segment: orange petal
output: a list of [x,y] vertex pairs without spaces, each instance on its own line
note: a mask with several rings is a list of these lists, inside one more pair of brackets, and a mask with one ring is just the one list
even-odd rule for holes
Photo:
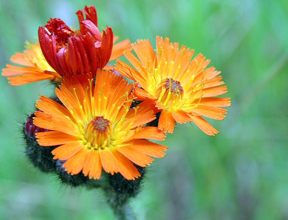
[[[219,86],[221,87],[217,87],[207,88],[202,90],[202,96],[200,92],[199,96],[201,96],[202,98],[207,97],[211,97],[215,96],[222,95],[228,92],[227,90],[227,86]],[[196,97],[199,98],[201,97]]]
[[154,97],[149,93],[145,90],[138,87],[140,86],[135,86],[134,89],[134,93],[137,98],[135,99],[140,100],[151,99],[155,99],[155,97]]
[[165,154],[166,153],[162,152],[167,150],[167,148],[166,146],[155,143],[145,140],[133,140],[133,142],[129,142],[133,144],[132,145],[131,147],[140,152],[143,154],[147,154],[146,155],[158,158],[163,158]]
[[221,85],[225,84],[224,83],[222,80],[221,82],[222,78],[223,77],[219,76],[211,79],[206,80],[205,83],[204,88],[208,88],[215,87]]
[[175,112],[171,112],[172,115],[176,122],[181,124],[186,123],[191,121],[191,119],[189,115],[185,112],[181,110],[179,110]]
[[205,79],[209,79],[213,78],[221,73],[220,71],[215,71],[215,67],[210,67],[206,69],[204,75],[205,75],[204,79],[207,80]]
[[[125,56],[136,70],[139,72],[133,76],[136,77],[138,74],[140,78],[145,78],[143,79],[147,78],[147,71],[140,61],[129,51],[125,51],[124,54]],[[140,82],[137,80],[136,80],[136,81]]]
[[140,177],[141,175],[137,169],[129,159],[128,159],[119,152],[116,150],[112,152],[117,161],[119,167],[119,171],[123,177],[127,179],[128,180],[133,180],[136,178]]
[[[117,64],[115,64],[115,70],[119,72],[122,75],[132,80],[134,80],[133,75],[133,73],[132,75],[130,69],[132,70],[133,68],[127,64],[120,60],[117,60]],[[136,70],[133,71],[137,72]]]
[[214,135],[219,133],[219,131],[217,130],[209,124],[206,120],[201,117],[195,116],[191,116],[191,120],[205,133],[208,135],[213,136],[214,136]]
[[83,167],[83,171],[82,171],[85,176],[89,175],[89,178],[92,179],[92,178],[96,179],[100,179],[102,170],[102,168],[99,151],[91,150],[88,154],[84,165]]
[[42,95],[41,94],[40,99],[42,101],[37,101],[36,107],[41,110],[48,114],[53,115],[55,115],[61,117],[64,115],[70,117],[68,118],[73,118],[73,117],[67,108],[66,108],[62,105],[55,101],[49,98]]
[[35,65],[28,59],[27,58],[27,54],[23,53],[21,53],[17,52],[16,54],[11,57],[10,61],[12,62],[20,65],[33,67]]
[[[202,71],[199,71],[198,75],[197,75],[193,81],[193,84],[191,85],[195,85],[199,83],[203,82],[207,80],[208,81],[221,73],[222,72],[217,71],[216,72],[214,67],[209,67],[211,68],[208,68]],[[199,68],[198,66],[198,69],[199,70],[202,70],[200,69]]]
[[[149,72],[153,72],[155,65],[154,66],[155,61],[157,62],[155,52],[149,40],[149,39],[145,40],[137,40],[137,43],[139,44],[134,43],[131,45],[141,62],[142,64],[142,66],[146,67]],[[147,77],[147,76],[148,75],[144,76]],[[157,63],[156,64],[157,67]]]
[[75,96],[76,95],[72,93],[64,86],[62,85],[60,86],[61,90],[57,88],[55,91],[56,94],[59,99],[67,109],[69,109],[73,110],[76,116],[74,117],[78,117],[81,121],[82,119],[82,112],[81,112],[79,103]]
[[227,98],[213,97],[207,97],[205,98],[194,100],[195,103],[199,103],[200,101],[200,105],[212,106],[217,107],[227,107],[231,105],[231,98]]
[[144,154],[140,151],[138,151],[136,147],[127,146],[121,147],[120,147],[116,150],[122,154],[134,163],[142,167],[145,167],[150,164],[154,161],[154,159],[150,157],[145,154]]
[[[55,130],[60,131],[67,134],[74,136],[76,136],[75,131],[75,129],[73,124],[69,118],[64,115],[62,116],[60,112],[58,112],[56,113],[61,115],[60,116],[47,114],[44,112],[40,111],[36,111],[35,114],[36,117],[33,118],[33,122],[36,126],[47,129],[51,130]],[[52,111],[49,111],[48,107],[54,109],[52,105],[48,106],[46,102],[46,106],[45,111],[46,110],[52,114]],[[39,103],[42,103],[39,100],[37,103],[37,107]]]
[[[147,74],[146,72],[140,73],[138,72],[133,68],[127,64],[122,61],[118,60],[117,59],[117,64],[115,65],[115,69],[122,75],[134,81],[138,82],[140,86],[147,89],[148,84],[147,83]],[[137,60],[136,57],[135,59]]]
[[45,113],[41,111],[36,111],[35,114],[36,117],[33,118],[33,124],[41,128],[52,130],[53,128],[53,124],[51,123],[52,119],[52,116]]
[[14,86],[17,86],[26,84],[43,80],[53,79],[54,77],[50,75],[40,74],[24,74],[26,75],[22,75],[13,77],[8,77],[9,83]]
[[226,112],[227,114],[227,110],[225,109],[220,108],[216,107],[210,106],[199,105],[198,107],[193,109],[193,113],[194,112],[202,116],[203,116],[214,119],[219,120],[223,120],[225,117]]
[[[126,49],[131,50],[130,42],[129,39],[127,39],[114,45],[113,46],[112,53],[110,58],[110,62],[111,61],[118,58],[123,55],[123,53]],[[113,40],[115,43],[115,38]]]
[[[133,124],[131,128],[132,129],[138,126],[143,125],[152,121],[157,118],[155,116],[155,111],[154,102],[150,100],[145,100],[127,113],[126,117],[127,119],[123,125],[123,127],[125,127],[129,125],[129,124],[133,122]],[[136,117],[135,115],[136,112]]]
[[148,126],[142,128],[132,136],[131,137],[130,139],[151,139],[164,141],[166,136],[166,134],[164,133],[156,127]]
[[[89,85],[89,76],[88,74],[86,75],[79,75],[78,77],[64,78],[60,87],[61,91],[63,87],[67,88],[77,101],[78,103],[79,101],[82,105],[85,97],[86,91],[87,93],[87,88]],[[77,93],[77,97],[76,95]]]
[[73,142],[62,145],[56,148],[52,151],[53,156],[54,154],[54,159],[66,160],[73,156],[75,154],[84,147],[83,146],[81,143],[82,142],[76,141],[78,142]]
[[101,150],[99,151],[102,165],[104,170],[108,173],[111,173],[112,175],[119,172],[119,169],[118,164],[112,152],[107,148],[108,149]]
[[6,76],[10,76],[19,75],[23,73],[28,73],[32,72],[36,73],[38,72],[41,73],[42,71],[39,72],[38,69],[39,68],[33,67],[23,67],[15,66],[8,64],[5,66],[8,68],[3,69],[3,74],[1,75]]
[[65,167],[67,172],[73,174],[71,175],[76,175],[80,173],[82,170],[86,160],[87,156],[89,153],[90,152],[83,148],[80,150],[74,155],[66,161],[63,165],[64,169]]
[[[103,87],[102,92],[107,98],[107,103],[106,107],[102,107],[104,111],[108,111],[105,109],[113,109],[113,113],[111,114],[115,115],[115,110],[118,106],[122,106],[125,101],[126,103],[128,96],[128,94],[130,94],[133,87],[133,85],[132,84],[128,85],[128,82],[121,76],[117,76],[117,75],[110,72],[107,72],[104,80],[105,82],[105,86],[104,88],[102,84],[99,88],[99,89]],[[96,83],[98,79],[98,77],[97,76]],[[106,94],[104,91],[105,88]]]
[[47,131],[45,132],[40,132],[36,133],[36,138],[38,139],[38,143],[42,146],[54,146],[68,143],[77,141],[79,140],[77,137],[69,135],[65,133],[57,131]]
[[173,133],[175,125],[175,121],[171,113],[169,112],[167,112],[163,110],[160,115],[159,121],[158,124],[158,128],[163,131],[165,132],[172,133]]

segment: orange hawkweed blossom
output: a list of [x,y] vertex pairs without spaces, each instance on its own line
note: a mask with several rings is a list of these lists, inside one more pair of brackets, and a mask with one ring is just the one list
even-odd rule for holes
[[220,133],[208,123],[202,116],[218,120],[223,120],[227,110],[220,107],[230,107],[230,98],[225,98],[215,97],[227,93],[227,87],[223,85],[222,77],[218,75],[221,73],[213,67],[207,68],[210,60],[206,60],[202,54],[197,55],[193,60],[192,58],[194,51],[183,46],[179,49],[179,43],[170,43],[168,38],[164,39],[157,36],[157,44],[156,53],[148,40],[138,40],[132,47],[138,56],[138,60],[130,51],[123,52],[126,57],[134,67],[134,68],[121,61],[117,61],[115,69],[124,76],[137,82],[139,86],[135,87],[135,93],[141,101],[147,99],[153,100],[157,109],[161,112],[158,125],[159,129],[165,132],[173,133],[175,122],[180,123],[184,123],[192,121],[204,132],[209,135],[214,135]]
[[56,90],[56,95],[63,104],[60,104],[47,97],[41,96],[36,106],[40,111],[35,112],[34,124],[39,127],[50,131],[36,133],[37,142],[42,146],[59,146],[52,151],[55,159],[66,161],[63,166],[69,174],[76,175],[82,171],[84,175],[98,180],[101,176],[102,168],[108,173],[112,174],[117,173],[121,173],[126,179],[131,180],[141,176],[134,164],[145,167],[154,161],[151,157],[162,158],[167,147],[156,143],[151,142],[145,139],[164,140],[166,135],[156,127],[143,126],[155,119],[155,113],[153,109],[153,104],[150,100],[145,101],[133,108],[130,107],[133,101],[132,85],[125,81],[122,76],[118,76],[108,70],[102,70],[98,69],[95,81],[92,74],[85,74],[63,79],[62,84]]
[[5,69],[3,69],[2,75],[8,78],[10,85],[16,86],[43,80],[51,80],[57,82],[61,80],[61,76],[57,73],[55,71],[47,62],[44,57],[39,44],[38,41],[35,45],[27,43],[27,50],[23,53],[17,53],[11,57],[10,61],[21,66],[16,66],[7,64]]
[[[113,44],[118,38],[114,37],[112,29],[108,25],[102,35],[101,34],[98,28],[98,19],[96,10],[94,6],[88,7],[86,5],[84,10],[80,10],[75,14],[77,14],[80,26],[80,30],[72,31],[65,23],[65,22],[58,18],[50,19],[44,27],[39,27],[38,33],[40,45],[47,62],[62,76],[76,75],[90,73],[96,74],[98,68],[103,69],[108,62],[121,56],[124,50],[130,48],[130,41],[126,40],[113,46]],[[86,15],[86,19],[84,18],[84,14]]]

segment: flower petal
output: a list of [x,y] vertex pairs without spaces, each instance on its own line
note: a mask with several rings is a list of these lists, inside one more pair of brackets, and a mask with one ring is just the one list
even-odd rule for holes
[[77,137],[69,135],[65,133],[57,131],[47,131],[43,132],[40,132],[36,133],[36,137],[38,142],[41,146],[55,146],[64,144],[77,141],[79,140]]
[[119,169],[117,161],[112,152],[108,149],[103,149],[105,150],[100,150],[99,152],[101,160],[101,165],[102,163],[103,168],[107,173],[111,173],[112,175],[119,172]]
[[76,175],[80,173],[82,170],[88,154],[90,153],[85,149],[82,148],[75,154],[70,158],[63,164],[63,167],[67,169],[65,170],[72,175]]
[[190,116],[185,111],[179,110],[177,111],[175,111],[171,112],[172,116],[175,120],[176,122],[181,124],[184,123],[190,122],[191,120]]
[[214,135],[219,133],[219,131],[217,130],[209,124],[206,120],[201,117],[197,116],[191,116],[191,120],[205,133],[208,135],[213,136],[214,136]]
[[99,151],[92,150],[91,149],[87,155],[87,157],[83,167],[83,174],[86,176],[90,175],[89,176],[90,179],[94,178],[95,179],[100,179],[101,175],[102,169],[101,161]]
[[163,132],[173,133],[175,125],[175,119],[173,117],[171,112],[167,112],[164,110],[162,110],[160,116],[158,126],[160,130],[165,131]]
[[146,127],[139,128],[139,131],[136,131],[134,135],[129,138],[131,139],[151,139],[165,141],[166,134],[160,130],[156,127],[148,126],[144,126]]
[[140,177],[141,175],[137,169],[129,159],[124,156],[119,152],[116,150],[114,151],[112,151],[112,152],[114,156],[117,160],[117,161],[119,168],[119,172],[120,172],[122,176],[128,180],[133,180],[136,178]]
[[125,147],[120,147],[116,150],[119,152],[129,159],[129,160],[138,165],[142,167],[145,167],[150,164],[154,161],[154,159],[145,154],[141,153],[141,151],[138,151],[137,148],[129,146]]
[[227,111],[228,110],[217,107],[209,106],[199,105],[198,107],[193,109],[193,113],[194,112],[202,116],[203,116],[214,119],[219,120],[223,120],[225,117],[225,113],[226,115]]
[[132,145],[131,147],[135,150],[136,150],[142,153],[152,157],[159,158],[163,158],[165,154],[166,153],[162,152],[167,150],[167,148],[166,146],[155,143],[145,140],[133,140]]
[[64,144],[56,148],[52,151],[53,156],[54,154],[54,159],[57,159],[64,160],[64,161],[68,159],[74,155],[80,150],[84,147],[83,146],[80,141],[75,141],[70,143]]

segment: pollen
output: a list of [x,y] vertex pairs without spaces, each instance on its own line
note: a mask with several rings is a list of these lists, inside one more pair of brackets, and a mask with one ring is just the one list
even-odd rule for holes
[[96,117],[90,122],[93,124],[95,131],[102,133],[106,131],[107,131],[108,128],[110,123],[109,120],[106,119],[102,116],[98,117]]
[[183,98],[183,96],[184,90],[179,81],[177,81],[172,78],[166,78],[159,84],[155,95],[157,98],[159,103],[161,103],[161,106],[165,108],[175,109],[176,108],[179,106],[179,101],[180,103]]
[[180,83],[180,82],[175,80],[171,78],[166,78],[164,81],[164,88],[165,86],[166,90],[170,90],[173,93],[179,94],[177,95],[183,94],[183,88]]

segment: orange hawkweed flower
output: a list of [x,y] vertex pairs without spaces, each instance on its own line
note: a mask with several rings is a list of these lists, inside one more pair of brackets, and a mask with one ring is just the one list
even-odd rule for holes
[[154,161],[151,157],[162,158],[167,147],[162,145],[145,140],[146,139],[164,140],[165,134],[156,127],[144,126],[143,125],[155,119],[155,114],[151,105],[146,101],[131,109],[131,105],[133,101],[131,92],[133,85],[129,85],[123,78],[107,70],[98,70],[96,76],[95,85],[92,74],[80,75],[64,79],[59,89],[56,89],[56,94],[63,105],[60,104],[42,95],[36,105],[39,110],[35,112],[34,124],[41,128],[48,129],[49,131],[36,133],[36,138],[41,146],[60,146],[51,151],[55,159],[66,161],[63,166],[67,172],[76,175],[82,171],[84,175],[98,180],[101,176],[102,167],[108,174],[121,173],[126,179],[131,180],[141,176],[134,164],[145,167]]
[[221,95],[227,93],[227,87],[223,86],[222,78],[219,71],[215,71],[215,67],[206,68],[210,61],[206,59],[201,53],[192,59],[194,51],[182,46],[180,50],[178,43],[170,43],[168,38],[164,39],[157,36],[157,45],[156,54],[148,40],[139,40],[137,44],[132,44],[132,47],[136,53],[139,59],[138,59],[129,51],[124,52],[125,56],[135,68],[135,69],[120,60],[116,66],[116,70],[125,76],[137,82],[139,86],[135,87],[135,94],[142,100],[147,99],[154,100],[156,108],[161,112],[158,125],[159,129],[165,132],[173,133],[175,122],[180,123],[184,123],[192,121],[203,131],[209,135],[214,135],[220,133],[208,123],[202,116],[219,120],[223,120],[227,111],[226,109],[220,108],[230,106],[230,98],[220,98],[215,96]]
[[29,83],[48,79],[57,82],[61,80],[61,76],[57,73],[55,71],[47,62],[44,57],[39,44],[38,41],[35,45],[27,43],[27,50],[23,53],[17,53],[11,57],[10,61],[16,64],[24,66],[23,67],[11,65],[7,64],[5,69],[3,69],[2,75],[8,78],[10,84],[14,86],[22,85]]
[[[130,44],[129,40],[126,40],[117,44],[113,48],[113,43],[118,39],[113,36],[113,32],[111,28],[107,26],[102,36],[98,28],[97,12],[94,6],[88,7],[86,5],[84,10],[80,10],[75,14],[77,14],[80,26],[80,30],[74,31],[69,28],[62,19],[55,18],[49,20],[45,27],[39,27],[38,34],[41,47],[44,55],[49,64],[62,76],[76,75],[90,73],[95,74],[98,68],[102,69],[111,60],[120,57],[125,49],[130,48]],[[86,15],[86,19],[84,18],[84,14]]]

